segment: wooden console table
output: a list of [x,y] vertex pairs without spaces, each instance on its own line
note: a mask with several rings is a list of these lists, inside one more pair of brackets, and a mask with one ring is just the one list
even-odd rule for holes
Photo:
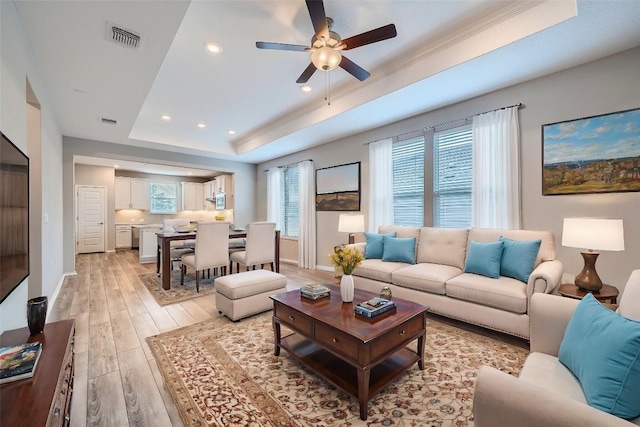
[[74,319],[46,324],[43,333],[30,337],[28,327],[4,332],[0,337],[0,346],[9,346],[36,341],[42,342],[42,352],[33,377],[0,385],[0,425],[16,427],[21,426],[68,426],[70,422],[71,400],[73,388],[74,370],[74,362],[73,353],[75,329]]

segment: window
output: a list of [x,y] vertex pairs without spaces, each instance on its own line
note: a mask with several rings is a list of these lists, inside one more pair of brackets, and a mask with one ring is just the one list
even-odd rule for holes
[[150,214],[177,214],[177,183],[150,183],[149,187],[150,195]]
[[283,197],[283,213],[284,221],[282,233],[286,236],[293,236],[297,237],[299,234],[299,215],[298,166],[285,168],[283,175],[282,183],[283,187],[282,191]]
[[424,223],[424,155],[425,137],[421,136],[394,142],[392,147],[393,179],[394,224],[398,225],[423,227]]
[[439,227],[466,228],[471,227],[472,179],[472,128],[470,124],[434,134],[434,226]]

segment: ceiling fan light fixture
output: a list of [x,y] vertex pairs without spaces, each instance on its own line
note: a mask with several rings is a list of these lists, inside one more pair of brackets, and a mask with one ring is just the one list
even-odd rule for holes
[[336,68],[340,64],[342,57],[341,53],[337,50],[331,47],[326,46],[315,49],[312,53],[311,60],[318,70],[326,71],[330,71]]

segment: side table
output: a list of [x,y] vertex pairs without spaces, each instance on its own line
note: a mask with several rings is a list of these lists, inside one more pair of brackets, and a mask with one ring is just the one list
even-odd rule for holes
[[612,304],[617,304],[617,298],[619,294],[619,290],[613,286],[607,285],[603,285],[599,291],[593,292],[583,291],[573,284],[561,284],[558,290],[559,294],[566,297],[580,300],[589,293],[592,293],[597,300],[601,302],[609,302]]

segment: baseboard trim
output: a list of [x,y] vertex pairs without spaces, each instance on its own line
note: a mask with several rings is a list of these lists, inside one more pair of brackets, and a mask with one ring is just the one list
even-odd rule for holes
[[47,316],[48,316],[52,309],[58,296],[65,279],[68,276],[76,276],[78,272],[75,271],[71,272],[63,273],[53,293],[49,299],[47,307]]
[[330,266],[325,266],[317,265],[316,268],[317,270],[328,271],[333,272],[334,271],[334,267]]

